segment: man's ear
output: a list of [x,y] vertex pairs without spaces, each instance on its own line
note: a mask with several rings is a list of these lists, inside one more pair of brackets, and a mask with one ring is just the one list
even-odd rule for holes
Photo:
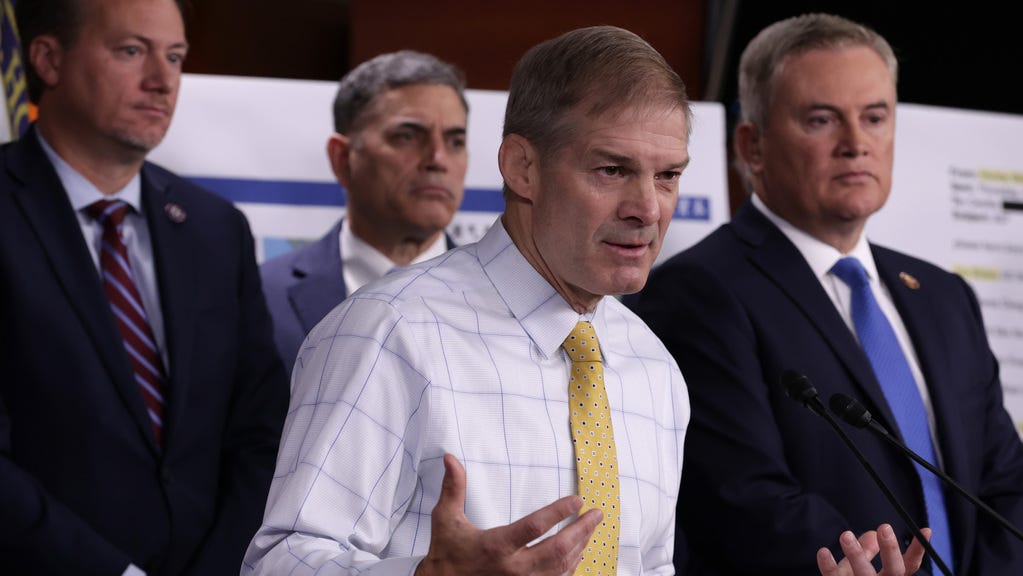
[[63,47],[56,37],[52,35],[41,35],[34,38],[31,42],[28,49],[28,62],[33,68],[46,88],[51,88],[59,83],[63,53]]
[[336,179],[341,185],[347,189],[349,185],[351,174],[350,164],[351,140],[348,136],[336,133],[329,137],[327,144],[327,152],[328,158]]
[[736,155],[748,168],[752,174],[759,174],[763,161],[762,154],[762,133],[759,127],[750,122],[743,122],[736,127],[735,131],[733,148]]
[[499,149],[498,160],[499,168],[506,186],[516,195],[531,200],[535,200],[535,193],[538,186],[538,158],[536,150],[527,138],[517,134],[509,134],[503,139]]

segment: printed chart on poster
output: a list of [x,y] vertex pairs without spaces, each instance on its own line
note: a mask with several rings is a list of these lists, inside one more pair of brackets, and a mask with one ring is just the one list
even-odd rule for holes
[[[1023,152],[1023,117],[907,104],[898,105],[894,186],[888,205],[871,219],[867,232],[871,240],[924,258],[966,277],[978,294],[993,349],[1000,361],[1006,404],[1023,434]],[[152,155],[153,160],[196,180],[237,203],[251,221],[260,261],[321,236],[344,211],[344,195],[328,165],[325,146],[332,129],[331,107],[337,85],[333,82],[185,75],[176,118],[165,141]],[[721,104],[697,102],[690,148],[691,163],[682,179],[680,201],[659,261],[698,241],[728,218],[725,117]],[[470,156],[464,204],[448,230],[458,243],[471,242],[483,234],[503,208],[500,174],[495,166],[507,93],[468,90],[470,109],[468,133]]]
[[962,275],[971,285],[979,297],[991,346],[999,360],[1006,405],[1014,417],[1018,428],[1023,434],[1023,117],[1011,115],[903,104],[898,109],[893,191],[886,207],[869,222],[867,234],[871,240],[916,255]]
[[[322,236],[344,211],[344,195],[328,165],[325,142],[333,131],[332,106],[337,84],[333,82],[199,75],[185,75],[174,122],[163,144],[151,155],[152,160],[176,171],[233,200],[247,214],[257,239],[257,256],[262,260]],[[690,143],[691,162],[680,182],[680,200],[659,261],[700,239],[728,218],[724,108],[716,103],[694,103],[694,130]],[[503,209],[502,182],[496,163],[507,96],[506,92],[467,90],[470,109],[468,131],[469,160],[464,201],[448,231],[459,245],[479,239]]]

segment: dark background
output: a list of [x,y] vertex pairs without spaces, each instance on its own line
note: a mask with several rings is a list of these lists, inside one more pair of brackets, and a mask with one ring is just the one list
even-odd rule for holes
[[[352,67],[378,54],[401,49],[425,50],[464,69],[469,89],[506,90],[514,63],[530,46],[576,27],[611,23],[636,32],[658,49],[686,82],[692,99],[721,102],[726,106],[729,137],[736,112],[736,68],[742,49],[761,28],[780,19],[812,11],[835,13],[871,26],[888,39],[900,61],[898,89],[901,102],[1023,115],[1022,89],[1023,27],[1018,19],[1007,14],[1009,3],[997,4],[989,0],[946,0],[942,4],[891,0],[803,0],[515,0],[511,3],[492,0],[289,0],[193,0],[187,20],[191,48],[185,72],[336,81]],[[734,211],[746,196],[737,173],[729,171],[730,208]]]
[[808,11],[825,11],[848,17],[868,25],[883,35],[893,47],[900,62],[899,99],[905,102],[1023,114],[1023,100],[1020,88],[1023,83],[1023,29],[1018,18],[1007,13],[1009,3],[948,1],[920,3],[891,0],[884,2],[874,0],[819,2],[785,0],[778,2],[739,2],[734,39],[729,54],[728,95],[734,99],[737,60],[743,46],[762,27],[776,20]]
[[467,71],[469,88],[506,89],[512,64],[530,45],[574,27],[593,24],[616,24],[638,32],[662,52],[686,81],[694,98],[732,104],[735,97],[735,67],[743,46],[762,27],[775,20],[809,11],[831,12],[868,24],[890,40],[900,60],[899,96],[903,102],[1023,114],[1021,91],[1023,30],[1018,19],[1007,14],[1009,4],[986,1],[922,3],[893,0],[774,1],[708,0],[518,0],[509,3],[484,0],[237,0],[193,0],[188,25],[193,49],[185,68],[188,72],[335,80],[351,67],[378,53],[403,48],[424,49],[454,62]]

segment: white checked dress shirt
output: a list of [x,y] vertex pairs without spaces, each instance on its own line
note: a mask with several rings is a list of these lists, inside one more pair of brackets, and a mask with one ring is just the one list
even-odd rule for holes
[[[444,471],[441,456],[450,451],[464,464],[467,476],[466,515],[480,529],[508,524],[577,490],[567,402],[570,362],[561,345],[580,317],[522,256],[498,221],[480,242],[456,249],[434,260],[393,273],[355,293],[331,313],[309,334],[296,363],[293,394],[263,525],[250,544],[241,574],[412,574],[430,544],[430,514],[438,498]],[[619,569],[621,575],[671,574],[676,502],[682,465],[684,435],[690,414],[687,389],[675,361],[645,324],[612,297],[602,299],[590,319],[599,337],[618,453],[622,506]]]

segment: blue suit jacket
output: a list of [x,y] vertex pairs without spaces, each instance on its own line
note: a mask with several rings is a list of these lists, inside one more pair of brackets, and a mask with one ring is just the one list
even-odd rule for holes
[[[785,396],[779,381],[783,370],[793,369],[808,375],[825,403],[838,391],[862,401],[878,421],[894,432],[898,428],[864,353],[796,247],[747,200],[732,220],[701,242],[660,266],[631,305],[662,339],[677,360],[688,383],[692,404],[678,512],[679,527],[685,529],[691,556],[690,574],[816,574],[815,550],[829,544],[835,552],[841,530],[865,531],[889,521],[905,544],[911,532],[828,424]],[[964,280],[925,262],[876,246],[871,246],[882,282],[887,286],[915,347],[933,404],[945,471],[1018,526],[1023,526],[1023,446],[1003,403],[997,363],[989,348],[977,300]],[[1023,574],[1023,545],[950,490],[947,494],[957,575]],[[849,434],[920,526],[927,524],[918,476],[907,457],[866,431],[849,429]],[[905,271],[920,283],[915,290],[899,277]],[[678,557],[680,574],[685,570],[685,554]]]
[[[243,215],[227,202],[150,163],[142,168],[142,208],[150,230],[169,358],[164,448],[158,449],[118,330],[71,204],[33,131],[24,139],[0,148],[0,457],[0,572],[15,574],[120,574],[131,561],[151,574],[232,574],[238,571],[246,545],[261,521],[288,399],[286,374],[273,346],[270,321],[261,292],[250,231]],[[182,207],[187,219],[176,223],[164,213],[168,203]]]
[[[348,290],[344,282],[342,263],[340,257],[340,232],[343,220],[339,220],[323,237],[298,249],[271,259],[261,265],[260,270],[267,304],[273,319],[275,341],[289,375],[292,370],[302,343],[313,327],[348,296]],[[450,237],[446,236],[447,249],[455,247]]]

